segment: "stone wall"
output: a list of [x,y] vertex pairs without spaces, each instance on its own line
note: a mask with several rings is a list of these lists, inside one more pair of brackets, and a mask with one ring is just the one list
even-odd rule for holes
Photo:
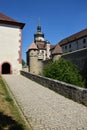
[[54,55],[52,59],[54,61],[59,60],[59,59],[61,56],[61,54],[57,54],[59,55]]
[[64,96],[77,102],[83,104],[87,106],[87,89],[78,87],[73,85],[62,82],[48,78],[40,76],[26,72],[22,71],[20,73],[24,76],[42,85],[60,94]]
[[78,66],[80,70],[85,70],[83,69],[87,68],[86,66],[87,64],[87,48],[85,48],[75,51],[67,53],[62,55],[62,57],[71,61]]

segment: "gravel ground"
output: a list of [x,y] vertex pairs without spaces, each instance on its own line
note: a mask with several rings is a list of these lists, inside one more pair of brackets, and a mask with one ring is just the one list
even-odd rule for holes
[[33,130],[87,130],[87,107],[84,106],[75,102],[60,95],[51,90],[40,85],[35,82],[30,80],[26,78],[21,75],[3,75],[3,77],[6,81],[9,87],[16,99],[21,108],[31,125]]

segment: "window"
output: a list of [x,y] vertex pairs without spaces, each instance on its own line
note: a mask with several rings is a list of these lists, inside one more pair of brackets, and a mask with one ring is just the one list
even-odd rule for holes
[[65,49],[67,49],[67,46],[65,46]]
[[33,56],[33,53],[31,51],[30,55]]
[[69,44],[69,48],[71,48],[71,44]]
[[62,48],[64,51],[64,46]]
[[86,43],[86,39],[83,39],[83,43],[85,44]]
[[44,51],[42,50],[43,55],[44,53]]

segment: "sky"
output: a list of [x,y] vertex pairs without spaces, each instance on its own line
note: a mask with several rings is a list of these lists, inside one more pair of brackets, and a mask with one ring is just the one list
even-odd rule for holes
[[26,62],[26,52],[31,43],[34,41],[34,33],[36,33],[37,32],[38,20],[40,17],[40,21],[41,29],[45,36],[45,40],[47,40],[52,44],[56,44],[63,39],[69,36],[86,28],[87,28],[87,0],[0,0],[0,12],[14,19],[19,22],[25,23],[25,25],[23,29],[22,40],[22,57]]

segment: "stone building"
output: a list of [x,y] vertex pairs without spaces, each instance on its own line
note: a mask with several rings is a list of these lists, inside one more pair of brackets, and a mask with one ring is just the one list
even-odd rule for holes
[[22,30],[24,26],[24,23],[18,22],[11,18],[1,13],[0,14],[0,74],[18,74],[21,69],[22,69],[22,56],[21,58],[22,54],[21,54],[22,52]]
[[52,45],[51,46],[50,42],[46,41],[44,38],[44,33],[41,32],[41,26],[39,25],[38,24],[37,31],[34,35],[34,42],[32,42],[32,43],[29,47],[26,54],[27,54],[27,63],[29,67],[29,72],[37,74],[39,74],[42,70],[45,63],[43,62],[47,61],[52,60],[53,57],[55,57],[54,60],[59,57],[60,53],[61,55],[61,50],[60,46]]
[[87,29],[85,29],[83,30],[68,37],[62,40],[58,43],[62,48],[63,53],[72,52],[77,50],[82,49],[87,47]]
[[[42,71],[44,65],[50,61],[50,60],[53,61],[57,60],[62,56],[63,58],[65,53],[68,60],[69,54],[68,56],[69,52],[71,54],[72,52],[74,57],[74,52],[78,51],[79,50],[85,50],[83,49],[87,48],[87,29],[85,29],[66,38],[62,40],[55,45],[50,44],[49,42],[44,40],[44,33],[41,32],[41,26],[39,26],[37,27],[37,31],[34,35],[34,41],[29,47],[27,53],[27,61],[29,68],[29,72],[33,73],[38,74]],[[84,60],[84,56],[79,56],[82,57]],[[74,63],[78,62],[78,60],[74,60],[77,61]]]
[[42,61],[48,59],[46,58],[50,59],[50,43],[45,41],[44,38],[44,33],[41,32],[41,26],[38,25],[37,30],[37,31],[34,35],[34,40],[30,46],[29,47],[27,51],[27,63],[29,67],[29,72],[37,74],[41,72],[43,67],[43,65]]

